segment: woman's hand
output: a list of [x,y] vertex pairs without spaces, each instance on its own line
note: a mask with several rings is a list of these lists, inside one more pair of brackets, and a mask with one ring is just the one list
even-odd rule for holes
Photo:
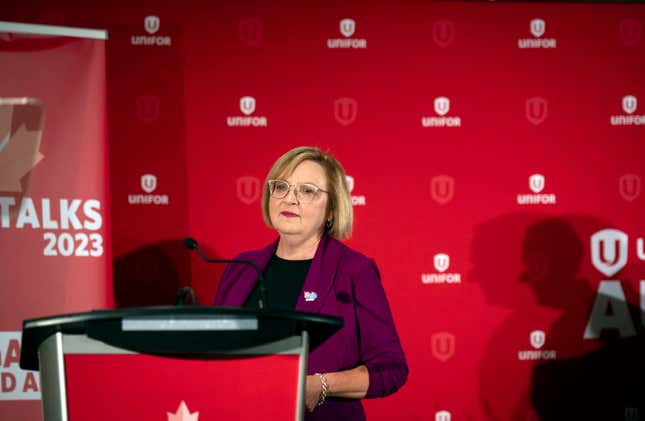
[[322,384],[319,376],[315,375],[306,375],[305,396],[305,406],[307,411],[312,412],[316,407],[319,401],[322,390]]
[[[326,398],[335,397],[350,399],[360,399],[364,398],[369,387],[369,373],[366,365],[361,365],[352,369],[338,372],[328,372],[324,373],[327,386]],[[320,399],[323,387],[319,375],[306,375],[305,394],[305,403],[306,409],[310,412],[314,411]]]

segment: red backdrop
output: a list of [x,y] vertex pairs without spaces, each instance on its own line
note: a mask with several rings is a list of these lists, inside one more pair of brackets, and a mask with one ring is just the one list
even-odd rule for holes
[[622,419],[644,410],[642,396],[642,358],[634,354],[633,334],[643,334],[645,298],[645,251],[638,239],[645,236],[645,202],[642,193],[645,84],[643,78],[645,44],[642,39],[645,9],[642,5],[540,4],[473,2],[399,2],[311,5],[292,2],[261,4],[227,2],[201,9],[190,3],[169,7],[74,6],[15,11],[16,18],[108,29],[108,97],[115,294],[117,306],[171,302],[177,286],[191,283],[202,302],[211,303],[221,270],[190,259],[179,242],[192,234],[212,256],[230,257],[240,251],[264,245],[276,236],[261,221],[259,188],[274,159],[297,145],[316,145],[336,155],[354,181],[356,225],[349,244],[377,260],[410,365],[408,385],[391,398],[366,402],[369,419],[503,420],[608,415],[603,419]]

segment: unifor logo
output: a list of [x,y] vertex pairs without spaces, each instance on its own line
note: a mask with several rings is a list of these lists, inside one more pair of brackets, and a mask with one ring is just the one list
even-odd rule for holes
[[160,21],[159,17],[155,16],[147,16],[144,21],[144,27],[146,31],[150,34],[154,34],[159,30],[160,26]]
[[243,176],[238,178],[236,184],[236,191],[238,199],[243,203],[248,205],[256,201],[259,197],[261,193],[260,185],[260,181],[257,177],[249,176]]
[[241,43],[248,46],[255,46],[259,44],[262,39],[263,33],[263,22],[258,18],[250,17],[240,19],[239,28],[239,34]]
[[621,270],[627,264],[628,235],[620,230],[612,229],[605,229],[595,233],[591,237],[591,254],[593,266],[599,271],[608,277],[612,276]]
[[450,100],[446,97],[438,97],[434,99],[434,109],[436,113],[440,116],[444,116],[445,115],[449,112],[450,108]]
[[356,27],[355,21],[352,19],[346,18],[348,19],[342,19],[340,22],[340,31],[342,35],[348,38],[352,36],[354,34]]
[[248,115],[252,114],[255,110],[256,106],[256,101],[254,97],[249,96],[245,96],[240,98],[240,109],[243,114]]
[[634,47],[640,44],[641,38],[642,37],[641,20],[631,18],[621,19],[619,26],[619,36],[624,45],[628,47]]
[[544,331],[540,330],[535,330],[531,332],[530,333],[530,343],[535,349],[539,349],[543,347],[545,343],[546,336]]
[[537,125],[541,123],[546,119],[548,111],[547,108],[547,102],[544,98],[538,97],[534,97],[526,100],[526,116],[529,121],[534,124]]
[[149,194],[151,193],[156,189],[157,185],[157,178],[155,175],[149,174],[145,174],[141,176],[140,181],[141,187],[145,192]]
[[451,421],[451,413],[447,411],[443,410],[442,410],[435,413],[435,421]]
[[637,107],[637,99],[635,96],[631,95],[627,95],[622,98],[622,107],[625,113],[630,114],[634,113],[636,111]]
[[540,193],[544,188],[545,186],[545,178],[543,175],[539,174],[534,174],[529,177],[529,187],[532,192],[536,194]]
[[442,205],[448,203],[453,199],[455,191],[455,181],[453,177],[445,175],[440,175],[432,178],[430,184],[430,191],[432,199],[438,203]]
[[354,122],[357,116],[357,101],[354,99],[345,97],[335,100],[334,105],[334,114],[337,121],[342,125],[346,126]]
[[442,273],[444,272],[449,268],[450,264],[450,259],[449,255],[442,253],[440,253],[435,255],[433,260],[434,266],[437,271]]
[[530,30],[531,34],[537,38],[541,37],[545,32],[545,21],[542,19],[537,18],[530,21]]
[[447,332],[437,332],[431,336],[431,351],[433,356],[442,362],[445,362],[449,359],[455,354],[456,342],[455,336],[451,333]]
[[444,48],[450,46],[454,41],[456,32],[454,23],[449,20],[441,20],[433,23],[432,30],[433,41],[440,47]]
[[160,99],[158,96],[150,95],[142,95],[136,98],[136,112],[137,118],[145,124],[150,124],[155,122],[159,120],[160,114]]
[[355,182],[354,177],[347,175],[346,176],[346,182],[348,190],[350,193],[354,190],[355,184]]
[[641,189],[641,177],[637,175],[633,174],[626,174],[621,176],[619,180],[619,192],[622,197],[626,200],[630,202],[636,199],[640,195]]

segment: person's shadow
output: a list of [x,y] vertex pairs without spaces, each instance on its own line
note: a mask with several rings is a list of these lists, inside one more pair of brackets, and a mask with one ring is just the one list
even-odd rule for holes
[[[119,308],[157,306],[168,306],[176,304],[179,292],[187,287],[193,288],[196,297],[195,301],[187,297],[186,302],[190,304],[212,305],[217,285],[225,266],[224,264],[210,264],[203,262],[195,251],[190,251],[185,247],[183,239],[172,239],[152,243],[119,256],[115,257],[113,264],[114,278],[114,293],[115,307]],[[211,258],[219,258],[218,253],[207,245],[201,245],[202,250]]]
[[[629,304],[630,320],[621,320],[617,323],[632,323],[637,336],[620,339],[614,329],[605,329],[593,320],[588,327],[592,306],[597,299],[607,303],[606,317],[617,317],[626,304],[610,297],[597,296],[595,286],[602,277],[589,263],[589,239],[592,234],[611,225],[587,216],[542,217],[538,214],[521,214],[517,213],[493,219],[477,227],[473,242],[471,279],[480,285],[488,303],[509,309],[509,314],[495,332],[485,351],[479,367],[479,396],[486,418],[492,420],[630,420],[643,413],[645,352],[643,346],[643,332],[638,309]],[[632,270],[626,268],[614,277],[620,279],[628,302],[638,302],[628,280]],[[583,339],[586,330],[598,339]]]
[[115,258],[113,263],[114,277],[114,292],[115,304],[116,308],[155,306],[165,306],[173,304],[178,290],[184,282],[190,279],[189,255],[180,240],[171,240],[148,245]]

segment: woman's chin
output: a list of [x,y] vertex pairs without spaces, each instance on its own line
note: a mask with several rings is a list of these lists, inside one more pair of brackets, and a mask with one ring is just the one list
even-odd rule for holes
[[282,227],[277,227],[276,230],[279,234],[281,236],[285,236],[300,235],[302,234],[302,230],[297,227],[293,226],[280,226]]

